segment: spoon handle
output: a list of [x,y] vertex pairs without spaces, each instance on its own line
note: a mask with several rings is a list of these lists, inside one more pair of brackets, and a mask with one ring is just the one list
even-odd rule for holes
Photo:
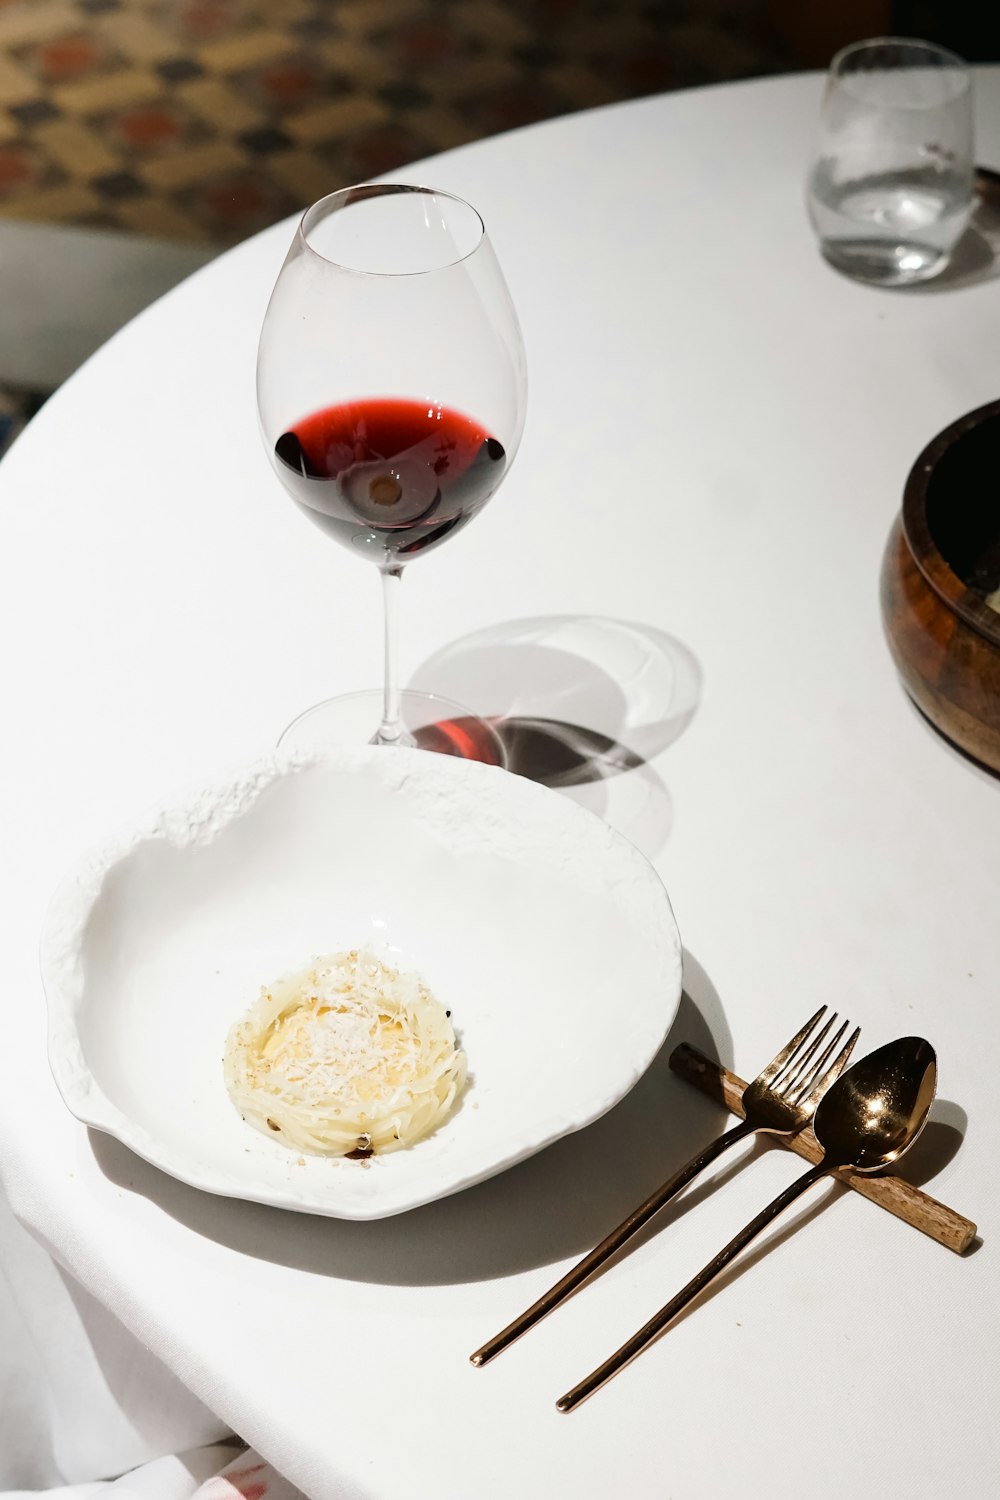
[[648,1322],[600,1366],[557,1401],[557,1408],[563,1412],[569,1412],[609,1380],[651,1343],[684,1308],[707,1287],[734,1258],[796,1199],[832,1168],[821,1161],[806,1172],[780,1194],[734,1237],[711,1261]]
[[486,1364],[566,1299],[630,1239],[668,1202],[729,1147],[753,1132],[756,1127],[744,1121],[710,1143],[649,1197],[590,1252],[524,1312],[469,1357],[476,1367]]

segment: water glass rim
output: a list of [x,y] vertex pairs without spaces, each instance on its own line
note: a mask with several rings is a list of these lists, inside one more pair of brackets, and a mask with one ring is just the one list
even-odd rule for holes
[[834,55],[829,66],[832,72],[850,55],[883,48],[902,50],[932,58],[944,65],[953,67],[965,74],[969,71],[969,63],[948,47],[916,37],[893,35],[882,35],[874,37],[860,39],[845,45]]
[[875,53],[880,49],[891,50],[908,56],[886,66],[882,71],[889,72],[901,71],[905,68],[931,65],[951,72],[951,87],[946,98],[941,100],[937,104],[894,102],[892,108],[922,110],[956,100],[971,89],[971,75],[969,63],[949,48],[919,38],[896,36],[879,36],[856,41],[842,47],[831,60],[827,76],[852,93],[861,93],[853,85],[855,80],[862,75],[862,70],[845,68],[845,63],[867,52]]
[[[485,224],[477,209],[458,194],[424,184],[388,183],[363,183],[336,190],[319,199],[303,212],[296,230],[296,236],[301,249],[320,261],[341,271],[360,276],[376,278],[394,278],[435,274],[458,265],[475,254],[486,238]],[[310,237],[314,230],[333,215],[355,204],[377,198],[404,195],[420,195],[448,202],[471,214],[474,225],[473,243],[431,266],[399,270],[373,270],[337,259],[317,248]]]

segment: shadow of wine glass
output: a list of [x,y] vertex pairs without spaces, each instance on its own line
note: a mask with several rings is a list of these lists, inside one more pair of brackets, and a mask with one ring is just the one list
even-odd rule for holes
[[552,721],[515,717],[493,722],[507,751],[507,769],[560,792],[617,828],[651,860],[667,843],[672,824],[673,809],[671,796],[659,774],[641,758],[617,742],[581,726]]
[[[92,1130],[88,1135],[95,1159],[106,1176],[124,1190],[142,1195],[194,1232],[247,1256],[349,1281],[400,1286],[446,1286],[497,1278],[583,1254],[726,1124],[726,1110],[678,1078],[669,1068],[669,1055],[682,1040],[729,1066],[733,1040],[718,996],[707,974],[690,954],[684,953],[685,989],[669,1035],[650,1068],[623,1100],[599,1120],[505,1172],[470,1189],[396,1217],[361,1223],[301,1214],[246,1201],[213,1196],[169,1177],[110,1137]],[[657,1222],[664,1227],[695,1204],[712,1186],[708,1185],[668,1206]]]
[[683,733],[697,709],[702,677],[697,659],[684,644],[656,628],[601,617],[550,616],[504,622],[449,644],[419,667],[409,686],[458,701],[493,725],[505,745],[509,770],[566,794],[612,823],[652,858],[669,837],[673,809],[667,788],[649,763]]

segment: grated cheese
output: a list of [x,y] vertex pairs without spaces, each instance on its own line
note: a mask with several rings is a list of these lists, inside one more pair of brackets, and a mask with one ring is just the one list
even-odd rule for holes
[[232,1027],[225,1045],[224,1076],[232,1100],[246,1121],[299,1152],[366,1157],[407,1146],[427,1135],[449,1112],[466,1079],[466,1061],[444,1008],[418,976],[399,971],[367,951],[353,950],[316,959],[314,964],[263,989],[247,1016]]

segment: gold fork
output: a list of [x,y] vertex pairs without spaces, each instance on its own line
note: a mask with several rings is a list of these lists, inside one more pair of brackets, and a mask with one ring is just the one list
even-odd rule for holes
[[832,1038],[827,1039],[837,1019],[836,1012],[820,1027],[827,1008],[822,1006],[742,1093],[745,1119],[710,1143],[649,1197],[612,1232],[524,1312],[469,1357],[476,1367],[486,1364],[561,1303],[583,1284],[662,1208],[712,1162],[736,1142],[756,1132],[790,1136],[799,1132],[811,1119],[822,1095],[843,1069],[861,1031],[857,1027],[836,1053],[849,1024],[846,1019]]

